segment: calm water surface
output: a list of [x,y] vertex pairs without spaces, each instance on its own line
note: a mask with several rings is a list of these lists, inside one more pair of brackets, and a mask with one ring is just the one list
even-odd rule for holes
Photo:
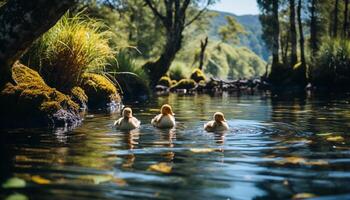
[[[225,94],[217,96],[202,95],[188,96],[173,95],[158,97],[149,104],[133,104],[135,116],[141,120],[143,124],[140,130],[124,133],[113,129],[112,124],[119,114],[94,114],[87,117],[81,126],[73,130],[24,129],[6,130],[0,134],[1,143],[0,147],[1,163],[0,181],[4,185],[0,190],[0,199],[5,199],[14,194],[31,199],[211,199],[289,199],[298,196],[313,196],[323,199],[350,199],[350,98],[323,98],[313,97],[301,98],[287,97],[283,99],[267,97],[263,95],[237,97]],[[163,102],[173,105],[178,125],[174,130],[158,130],[152,127],[149,122]],[[203,125],[215,111],[223,111],[232,129],[223,135],[203,132]],[[6,181],[15,176],[26,183],[17,187],[5,185]]]

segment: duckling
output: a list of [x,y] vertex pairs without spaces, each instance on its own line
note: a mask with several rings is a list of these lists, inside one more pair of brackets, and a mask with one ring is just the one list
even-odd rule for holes
[[126,107],[123,111],[123,117],[120,118],[116,121],[115,121],[114,125],[117,129],[122,130],[130,130],[135,129],[140,127],[140,123],[142,123],[132,115],[132,109],[128,107]]
[[215,119],[205,124],[204,129],[209,132],[217,132],[226,131],[230,128],[229,127],[224,117],[224,114],[220,112],[216,112],[213,117]]
[[161,114],[159,114],[152,119],[151,124],[156,127],[159,128],[173,128],[175,125],[176,124],[174,114],[170,105],[166,104],[161,107]]

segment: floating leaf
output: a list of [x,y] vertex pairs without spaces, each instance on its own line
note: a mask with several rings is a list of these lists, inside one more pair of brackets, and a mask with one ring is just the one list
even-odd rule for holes
[[333,134],[334,133],[321,133],[316,135],[320,136],[329,136]]
[[326,140],[332,142],[340,142],[344,141],[344,138],[341,136],[336,136],[332,137],[328,137]]
[[9,196],[4,199],[6,200],[26,200],[30,199],[26,196],[25,195],[16,193],[16,194],[9,195]]
[[49,184],[50,182],[51,181],[40,176],[32,176],[31,179],[32,181],[38,184]]
[[119,186],[124,186],[128,183],[123,179],[119,178],[115,178],[114,177],[113,182]]
[[113,176],[111,175],[84,175],[79,177],[80,179],[85,180],[91,182],[92,182],[97,185],[98,184],[105,183],[103,182],[108,182],[113,180]]
[[23,188],[27,185],[26,184],[25,180],[15,177],[8,179],[3,185],[2,183],[2,187],[6,189],[9,188]]
[[168,165],[170,164],[164,163],[158,163],[160,164],[156,164],[149,166],[148,170],[159,172],[164,173],[170,173],[172,169],[172,166]]
[[194,153],[207,153],[215,151],[215,149],[207,148],[191,148],[190,151]]
[[295,195],[294,195],[292,199],[304,199],[316,197],[317,196],[311,193],[300,193]]
[[282,160],[276,161],[277,164],[286,165],[284,164],[307,165],[317,165],[319,166],[324,165],[328,165],[329,163],[327,161],[323,160],[306,160],[305,158],[297,157],[287,157]]

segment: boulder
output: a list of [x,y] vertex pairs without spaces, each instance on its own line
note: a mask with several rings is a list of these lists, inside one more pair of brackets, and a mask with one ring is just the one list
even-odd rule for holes
[[31,127],[53,125],[70,125],[80,123],[81,119],[79,112],[79,105],[72,101],[70,97],[60,92],[53,88],[49,87],[37,72],[21,64],[17,63],[12,67],[12,76],[14,83],[7,83],[3,90],[0,93],[0,108],[1,106],[0,118],[2,127],[25,127],[29,126]]
[[90,73],[86,73],[82,75],[82,82],[80,86],[84,91],[88,98],[88,106],[90,109],[109,108],[110,104],[112,104],[119,103],[121,100],[120,96],[117,90],[117,89],[111,81],[104,76],[98,74]]

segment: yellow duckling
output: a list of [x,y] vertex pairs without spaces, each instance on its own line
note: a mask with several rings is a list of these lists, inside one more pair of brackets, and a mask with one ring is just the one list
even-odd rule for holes
[[140,127],[140,123],[142,123],[132,115],[132,109],[128,107],[125,107],[123,111],[123,117],[120,118],[116,121],[115,121],[114,125],[117,129],[122,130],[130,130],[135,129]]
[[151,124],[156,127],[159,128],[173,128],[175,125],[176,124],[174,114],[170,105],[166,104],[161,107],[161,114],[159,114],[152,119]]
[[213,117],[214,119],[213,121],[209,121],[209,122],[205,124],[204,129],[209,132],[215,132],[226,131],[230,128],[229,127],[224,117],[224,114],[220,112],[216,112]]

